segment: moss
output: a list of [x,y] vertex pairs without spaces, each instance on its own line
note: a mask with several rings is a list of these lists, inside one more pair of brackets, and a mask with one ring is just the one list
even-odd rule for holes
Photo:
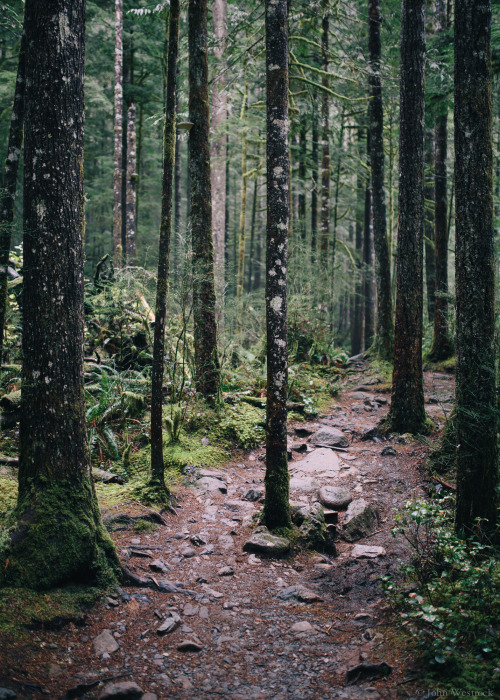
[[86,477],[80,482],[60,481],[37,485],[16,508],[17,525],[10,531],[9,545],[0,553],[0,585],[28,587],[38,591],[69,583],[90,583],[105,587],[120,577],[120,565],[111,540],[102,525],[92,484]]
[[11,476],[0,474],[0,515],[9,511],[11,511],[15,508],[17,501],[17,494],[18,490],[17,479]]

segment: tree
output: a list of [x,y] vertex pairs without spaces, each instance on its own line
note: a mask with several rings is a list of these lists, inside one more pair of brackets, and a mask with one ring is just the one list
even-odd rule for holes
[[12,230],[14,218],[14,205],[16,196],[18,171],[22,145],[25,107],[25,34],[23,30],[19,55],[13,110],[12,110],[4,175],[3,187],[0,193],[0,366],[2,362],[8,287],[8,268]]
[[455,0],[455,122],[456,254],[456,314],[457,374],[456,395],[457,473],[456,531],[467,534],[477,529],[476,518],[482,519],[479,529],[482,533],[494,531],[498,515],[498,451],[495,360],[495,292],[493,230],[493,180],[491,66],[491,0]]
[[122,171],[123,123],[123,41],[122,37],[123,29],[123,0],[115,0],[115,71],[114,94],[114,160],[113,183],[114,200],[113,209],[113,258],[115,265],[121,266],[123,253],[122,242]]
[[170,1],[165,115],[163,138],[162,213],[160,228],[154,335],[152,377],[151,420],[151,483],[160,490],[167,494],[164,477],[163,440],[163,397],[162,390],[164,371],[165,337],[165,327],[172,226],[172,199],[174,180],[176,133],[177,69],[179,34],[180,4],[178,0]]
[[382,359],[391,360],[393,352],[393,328],[389,249],[386,230],[386,217],[384,173],[383,116],[381,73],[380,0],[369,0],[369,14],[370,94],[369,122],[370,126],[370,162],[371,160],[373,224],[375,255],[375,271],[377,291],[377,310],[375,350]]
[[126,260],[128,265],[135,265],[136,249],[136,184],[137,180],[136,143],[136,108],[134,104],[131,104],[127,113],[127,152],[126,183]]
[[72,581],[91,581],[109,584],[120,569],[111,540],[103,528],[92,480],[86,430],[83,379],[83,188],[84,52],[85,0],[27,0],[25,8],[26,56],[26,88],[24,217],[23,357],[17,526],[11,534],[9,550],[0,574],[3,583],[42,589]]
[[225,125],[227,114],[227,94],[224,84],[224,77],[222,72],[225,64],[224,57],[227,38],[227,0],[214,0],[212,11],[214,35],[217,43],[214,52],[216,60],[215,75],[212,84],[211,96],[212,100],[211,120],[212,136],[211,160],[212,164],[211,181],[213,200],[213,230],[214,246],[215,280],[219,327],[223,329],[223,317],[225,286],[225,223],[226,201],[226,159],[227,155]]
[[215,311],[214,264],[212,229],[211,181],[210,172],[209,119],[207,40],[207,0],[189,0],[188,10],[189,58],[189,117],[193,125],[189,135],[190,210],[193,256],[193,279],[194,337],[196,368],[196,389],[206,398],[215,397],[219,389],[219,362],[217,350],[217,332]]
[[287,0],[266,0],[266,75],[267,97],[267,240],[266,265],[267,384],[266,445],[266,472],[265,479],[266,491],[263,518],[267,526],[272,529],[290,526],[289,493],[289,476],[287,458],[287,415],[286,406],[288,375],[287,352],[287,272],[288,236],[290,209],[289,194],[288,103],[288,15]]
[[399,198],[399,225],[397,251],[397,287],[393,376],[391,408],[388,421],[392,430],[417,434],[426,432],[426,419],[423,386],[422,356],[424,187],[424,96],[425,74],[425,0],[402,0],[401,42],[400,125]]

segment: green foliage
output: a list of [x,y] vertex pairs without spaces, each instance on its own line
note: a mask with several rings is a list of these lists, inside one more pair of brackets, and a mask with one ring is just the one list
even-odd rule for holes
[[493,674],[500,657],[500,564],[497,550],[470,539],[461,539],[453,532],[453,502],[451,497],[431,502],[421,501],[408,502],[403,513],[398,516],[393,535],[398,538],[403,537],[410,546],[412,554],[410,563],[402,565],[397,578],[385,577],[385,587],[401,617],[406,630],[415,638],[428,674],[439,687],[452,687],[457,689],[492,690],[495,696],[500,692],[500,676]]
[[172,407],[170,416],[165,417],[164,422],[168,444],[173,444],[179,442],[184,414],[180,406]]
[[225,405],[219,421],[214,425],[213,432],[214,438],[225,444],[231,444],[240,448],[246,449],[260,445],[265,439],[265,433],[262,426],[265,419],[265,412],[262,410],[243,402],[239,402],[234,405]]

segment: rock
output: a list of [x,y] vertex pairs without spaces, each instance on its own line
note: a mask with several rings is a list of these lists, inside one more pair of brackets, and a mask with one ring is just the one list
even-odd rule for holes
[[353,618],[355,622],[366,623],[370,622],[373,619],[371,614],[364,612],[363,612],[356,614]]
[[374,397],[370,394],[366,393],[362,391],[357,390],[347,394],[348,398],[355,400],[372,400]]
[[299,491],[305,493],[309,493],[317,490],[320,485],[318,480],[314,478],[305,476],[291,476],[289,487],[291,491]]
[[320,424],[304,424],[295,428],[295,435],[298,437],[307,437],[314,433],[318,428]]
[[208,438],[204,437],[201,441],[202,446],[209,446],[210,444],[210,440]]
[[180,550],[180,554],[185,558],[191,558],[195,556],[196,556],[196,552],[193,548],[189,547],[184,547],[184,548]]
[[397,452],[395,448],[390,445],[386,445],[383,449],[381,453],[382,456],[397,456]]
[[116,599],[109,596],[108,595],[105,599],[107,604],[112,607],[116,607],[119,606],[119,601]]
[[347,684],[356,683],[371,679],[385,677],[391,674],[392,670],[391,666],[385,662],[379,663],[362,663],[347,671],[345,675],[346,681]]
[[2,687],[0,687],[0,700],[14,700],[18,697],[16,692],[10,689]]
[[208,543],[208,538],[204,536],[199,534],[194,534],[196,535],[191,536],[190,541],[194,546],[198,546],[207,545]]
[[271,557],[280,557],[286,554],[290,549],[290,541],[286,538],[273,535],[265,528],[258,528],[245,543],[243,547],[244,551],[252,552]]
[[242,499],[247,501],[254,502],[261,500],[263,498],[264,494],[263,490],[251,488],[242,496]]
[[323,426],[311,436],[311,443],[316,445],[329,446],[347,447],[349,444],[347,437],[339,430],[335,428],[327,426]]
[[195,606],[190,603],[188,603],[183,607],[183,612],[184,616],[196,616],[199,610],[199,606]]
[[300,513],[305,515],[299,530],[300,539],[304,546],[310,549],[321,549],[328,543],[328,537],[325,519],[322,507],[320,503],[316,503],[309,507],[301,510]]
[[218,570],[217,573],[220,576],[230,576],[234,575],[234,568],[231,566],[225,566]]
[[99,700],[140,700],[143,696],[143,692],[139,685],[132,681],[124,681],[111,684],[104,687],[99,696]]
[[227,483],[219,478],[215,478],[211,476],[204,476],[196,480],[194,485],[196,489],[204,493],[219,492],[223,494],[227,494]]
[[324,486],[319,490],[318,497],[320,502],[325,506],[334,510],[341,510],[346,508],[352,502],[352,495],[349,490],[341,487],[329,486]]
[[373,558],[382,557],[386,555],[386,551],[383,547],[362,545],[359,544],[354,546],[350,553],[351,558],[357,559],[368,558]]
[[312,591],[304,586],[299,584],[297,585],[291,586],[284,589],[279,592],[277,598],[284,600],[289,600],[294,599],[306,603],[323,602],[322,598]]
[[300,453],[307,453],[309,448],[309,446],[304,441],[303,443],[297,442],[293,442],[291,445],[292,452],[293,451]]
[[200,553],[202,555],[210,555],[214,554],[215,549],[213,544],[209,544],[203,548]]
[[[322,482],[329,479],[334,479],[338,478],[342,463],[338,453],[328,448],[320,448],[314,450],[303,459],[290,467],[290,474],[292,478],[297,477],[308,477],[315,480],[319,479]],[[317,489],[323,484],[318,483]]]
[[306,621],[301,621],[296,623],[291,626],[290,631],[296,634],[303,633],[313,633],[316,631],[310,623]]
[[110,630],[105,629],[103,632],[94,639],[93,644],[94,650],[96,654],[100,656],[106,653],[111,654],[119,649],[119,645],[115,638],[112,635]]
[[171,571],[171,567],[170,567],[160,560],[157,559],[149,563],[148,566],[152,571],[163,573],[168,573]]
[[168,634],[176,630],[181,624],[181,618],[176,612],[172,611],[169,617],[163,622],[161,626],[157,628],[157,634],[161,636]]
[[343,524],[342,536],[346,541],[351,542],[361,539],[372,532],[378,524],[379,520],[378,512],[367,502],[363,498],[352,502],[348,507]]
[[187,639],[180,642],[177,646],[177,650],[183,652],[199,652],[203,650],[203,646],[198,640],[192,639]]

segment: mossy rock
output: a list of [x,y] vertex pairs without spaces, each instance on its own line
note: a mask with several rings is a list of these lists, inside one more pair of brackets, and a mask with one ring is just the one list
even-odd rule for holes
[[266,528],[261,526],[257,529],[245,543],[243,547],[244,551],[255,553],[262,556],[279,558],[287,554],[290,550],[291,544],[288,538],[272,535]]

